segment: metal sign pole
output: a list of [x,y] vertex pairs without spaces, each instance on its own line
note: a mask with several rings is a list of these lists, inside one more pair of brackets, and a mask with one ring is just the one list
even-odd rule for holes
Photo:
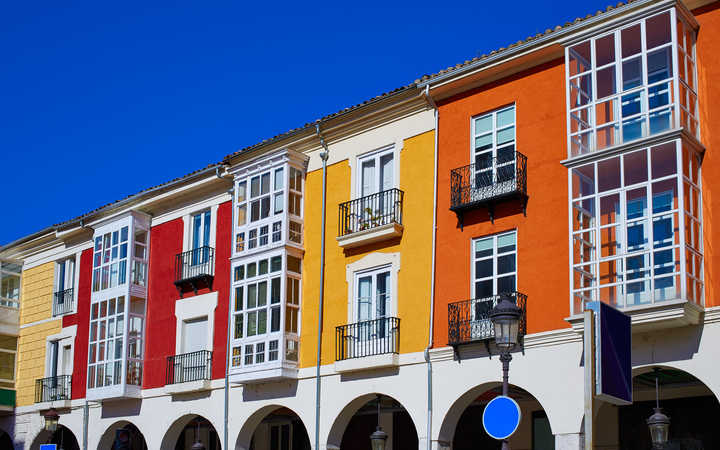
[[595,354],[594,311],[585,309],[584,314],[584,420],[584,450],[593,450],[593,422],[595,378]]

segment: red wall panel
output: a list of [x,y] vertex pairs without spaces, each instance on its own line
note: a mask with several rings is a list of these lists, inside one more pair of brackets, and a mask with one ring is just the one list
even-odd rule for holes
[[227,318],[228,314],[230,286],[230,263],[232,236],[232,202],[226,202],[219,205],[217,216],[217,224],[215,258],[215,276],[213,289],[218,291],[218,304],[215,311],[212,368],[212,379],[225,377],[226,343],[228,322]]
[[179,218],[151,228],[148,279],[148,294],[145,331],[146,335],[143,388],[153,388],[165,386],[166,358],[175,354],[175,336],[176,332],[175,301],[180,297],[174,284],[174,268],[176,255],[182,252],[184,227],[182,218]]
[[85,398],[86,386],[88,351],[89,320],[91,297],[92,267],[93,248],[84,250],[81,254],[79,268],[79,277],[77,298],[78,304],[76,313],[63,316],[62,321],[63,328],[77,324],[77,330],[74,344],[72,384],[71,391],[71,398],[76,399]]

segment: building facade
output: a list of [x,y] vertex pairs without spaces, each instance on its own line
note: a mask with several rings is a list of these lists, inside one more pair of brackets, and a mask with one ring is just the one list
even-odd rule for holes
[[[603,301],[632,316],[633,405],[597,402],[593,418],[597,448],[650,448],[645,419],[652,414],[656,379],[661,385],[660,401],[672,419],[670,439],[679,448],[716,448],[720,438],[709,422],[719,411],[720,382],[713,364],[720,355],[713,342],[720,337],[720,305],[714,297],[713,212],[715,181],[714,83],[720,27],[720,3],[635,0],[575,21],[459,65],[229,155],[217,163],[0,247],[1,428],[0,446],[32,450],[49,441],[67,449],[189,449],[198,440],[208,449],[232,448],[250,450],[367,449],[377,425],[387,433],[386,449],[500,448],[480,426],[484,406],[500,392],[501,369],[489,311],[506,295],[521,309],[520,344],[511,355],[510,392],[522,409],[522,421],[509,443],[515,449],[582,449],[584,416],[583,315],[587,302]],[[46,430],[48,410],[60,415],[56,431]]]

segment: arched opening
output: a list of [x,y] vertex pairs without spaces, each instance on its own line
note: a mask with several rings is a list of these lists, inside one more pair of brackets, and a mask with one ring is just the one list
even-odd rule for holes
[[[30,446],[30,450],[39,450],[41,445],[46,444],[56,444],[58,450],[79,450],[78,442],[72,431],[68,428],[59,424],[55,432],[51,432],[43,429],[35,438]],[[1,445],[3,441],[0,436],[0,448],[13,448],[11,443],[10,447],[5,447]]]
[[148,450],[144,436],[136,426],[130,422],[126,421],[119,421],[110,426],[103,434],[98,445],[98,450]]
[[[496,383],[491,383],[478,386],[464,394],[450,408],[443,422],[440,439],[447,446],[454,450],[497,449],[501,448],[501,442],[489,436],[484,429],[482,419],[485,408],[491,400],[502,394],[501,384]],[[543,450],[553,450],[555,446],[555,440],[548,417],[542,405],[533,395],[518,386],[509,385],[509,396],[517,402],[521,411],[521,418],[519,426],[509,440],[510,447]]]
[[418,434],[413,420],[408,412],[401,403],[389,396],[380,394],[368,394],[354,400],[344,408],[333,424],[328,437],[327,448],[332,449],[355,450],[366,450],[370,448],[370,436],[380,427],[387,435],[385,449],[390,450],[405,450],[418,448]]
[[13,448],[13,444],[12,439],[11,439],[9,434],[3,430],[0,430],[0,448],[6,449],[11,449]]
[[599,409],[595,418],[595,444],[623,450],[651,449],[650,433],[646,421],[654,412],[656,401],[655,379],[659,382],[659,405],[670,420],[668,449],[685,449],[700,450],[720,448],[720,430],[715,424],[716,418],[720,416],[720,402],[705,384],[694,376],[684,371],[666,367],[639,369],[633,379],[633,405],[617,406],[604,402]]
[[162,449],[191,450],[193,444],[199,441],[203,444],[206,450],[221,450],[221,442],[218,434],[215,428],[210,421],[199,415],[190,414],[181,417],[174,422],[167,431],[163,439],[161,446]]
[[285,407],[275,405],[265,407],[253,414],[246,422],[241,431],[236,444],[236,450],[311,450],[310,442],[306,428],[299,416],[293,411]]

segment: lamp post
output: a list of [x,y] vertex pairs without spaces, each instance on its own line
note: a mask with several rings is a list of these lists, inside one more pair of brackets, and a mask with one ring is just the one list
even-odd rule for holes
[[[501,294],[499,301],[490,314],[490,318],[493,324],[495,333],[495,342],[497,346],[501,350],[500,360],[502,364],[503,373],[502,396],[508,396],[509,386],[509,365],[512,358],[510,351],[514,348],[517,343],[518,337],[519,323],[522,312],[520,308],[513,302],[508,294]],[[509,450],[509,445],[507,439],[502,440],[502,450]]]
[[380,425],[380,403],[381,397],[379,394],[377,397],[377,416],[378,422],[377,427],[375,432],[370,435],[371,446],[372,450],[385,450],[385,447],[388,436],[382,429]]
[[654,412],[646,421],[650,432],[653,448],[658,449],[664,448],[668,441],[670,421],[669,417],[662,413],[662,410],[659,406],[658,369],[656,369],[656,377],[655,381],[656,393],[656,407],[654,408]]
[[53,433],[57,430],[59,418],[59,413],[58,415],[57,411],[53,408],[48,409],[43,415],[45,422],[45,430],[49,431],[49,432]]
[[206,450],[206,448],[202,442],[200,440],[200,423],[199,419],[200,418],[196,419],[196,436],[195,443],[192,445],[191,450]]

